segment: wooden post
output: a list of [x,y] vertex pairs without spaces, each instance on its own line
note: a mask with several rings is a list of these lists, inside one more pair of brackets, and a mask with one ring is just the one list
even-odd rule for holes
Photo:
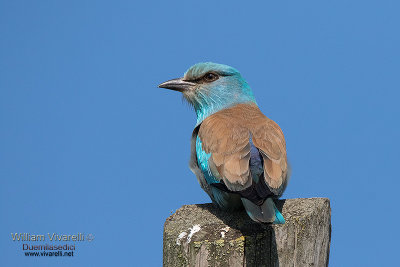
[[328,266],[331,230],[331,214],[329,198],[310,198],[308,199],[298,199],[276,200],[276,206],[281,210],[286,221],[285,225],[266,225],[253,222],[244,211],[234,213],[221,211],[210,204],[184,205],[166,220],[164,227],[163,262],[164,267],[181,266],[260,266],[279,266],[283,267],[290,266]]

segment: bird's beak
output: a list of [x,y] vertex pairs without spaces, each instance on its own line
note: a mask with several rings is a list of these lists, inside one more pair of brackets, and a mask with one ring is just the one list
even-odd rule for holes
[[160,88],[164,88],[181,92],[188,90],[193,86],[197,84],[195,83],[183,80],[183,78],[176,78],[178,79],[173,79],[160,84],[160,85],[157,86]]

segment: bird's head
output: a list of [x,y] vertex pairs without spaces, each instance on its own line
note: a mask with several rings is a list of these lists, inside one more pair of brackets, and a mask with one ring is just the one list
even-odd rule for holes
[[159,85],[160,88],[165,88],[177,91],[182,92],[184,97],[194,108],[196,112],[198,124],[210,115],[218,111],[240,103],[246,103],[248,102],[255,103],[255,99],[250,87],[237,70],[229,66],[208,62],[206,63],[198,63],[189,68],[184,75],[184,77],[167,81]]

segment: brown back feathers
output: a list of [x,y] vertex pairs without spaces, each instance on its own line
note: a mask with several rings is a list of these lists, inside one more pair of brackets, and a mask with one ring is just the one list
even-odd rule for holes
[[233,191],[240,191],[250,186],[252,182],[249,163],[250,159],[251,140],[256,148],[258,148],[263,159],[264,177],[266,183],[272,189],[277,189],[286,183],[288,168],[286,152],[286,146],[284,136],[279,126],[274,122],[261,113],[258,107],[254,104],[239,104],[229,108],[218,112],[205,119],[200,126],[198,134],[202,142],[203,150],[207,153],[211,153],[209,164],[211,169],[216,169],[219,173],[214,175],[221,178],[229,189]]

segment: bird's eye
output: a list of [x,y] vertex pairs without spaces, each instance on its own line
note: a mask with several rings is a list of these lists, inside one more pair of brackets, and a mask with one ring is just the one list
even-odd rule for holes
[[218,79],[219,78],[217,74],[213,73],[210,72],[210,73],[205,74],[204,79],[207,82],[212,82]]

